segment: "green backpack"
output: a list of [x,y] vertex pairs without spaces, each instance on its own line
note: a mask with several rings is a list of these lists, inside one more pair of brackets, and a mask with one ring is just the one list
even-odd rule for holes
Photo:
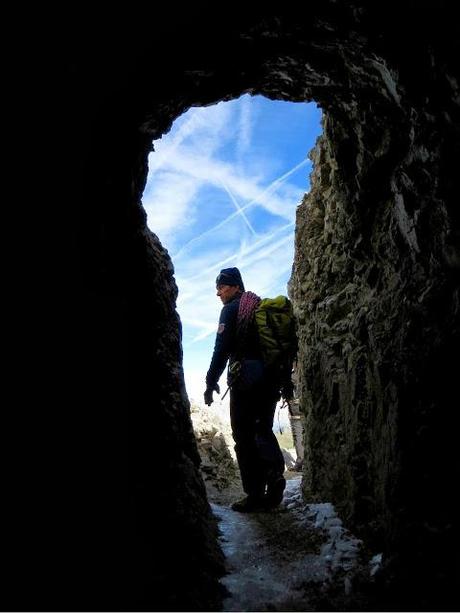
[[294,314],[291,301],[285,296],[280,295],[275,298],[263,298],[255,311],[254,318],[258,334],[263,360],[271,376],[278,382],[282,384],[290,382],[291,378],[292,365],[297,353],[297,343]]

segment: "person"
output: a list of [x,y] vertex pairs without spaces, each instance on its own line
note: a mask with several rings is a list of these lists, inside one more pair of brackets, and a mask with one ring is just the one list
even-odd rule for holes
[[280,394],[275,382],[270,379],[265,371],[253,315],[261,299],[253,293],[246,292],[238,267],[222,269],[216,280],[217,295],[224,305],[221,311],[212,358],[206,378],[205,404],[212,405],[214,391],[220,392],[218,382],[228,362],[228,384],[230,388],[230,413],[232,432],[235,443],[235,451],[245,494],[244,498],[232,504],[232,509],[241,512],[254,512],[273,509],[281,503],[286,483],[284,476],[284,458],[272,429],[275,410]]
[[296,460],[294,465],[288,470],[296,472],[302,472],[303,468],[304,455],[303,432],[303,426],[299,403],[297,363],[294,362],[292,375],[293,383],[293,398],[288,404],[289,414],[289,418],[296,455]]

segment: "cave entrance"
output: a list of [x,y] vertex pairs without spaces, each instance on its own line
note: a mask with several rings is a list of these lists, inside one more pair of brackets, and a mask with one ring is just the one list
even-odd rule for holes
[[[308,156],[321,132],[321,111],[315,103],[281,101],[246,94],[230,101],[223,101],[210,106],[191,108],[175,120],[169,132],[154,142],[154,151],[149,158],[149,173],[143,200],[150,229],[157,234],[172,259],[178,291],[177,308],[182,322],[184,371],[186,387],[192,406],[205,410],[203,402],[204,381],[212,353],[217,323],[222,304],[215,294],[215,278],[222,268],[237,266],[241,271],[246,288],[263,297],[287,294],[293,264],[296,209],[309,189],[309,178],[312,164]],[[292,448],[287,409],[277,411],[274,428],[285,449]],[[229,421],[228,394],[222,402],[218,395],[212,409],[225,423]],[[220,380],[221,398],[226,388],[225,371]]]

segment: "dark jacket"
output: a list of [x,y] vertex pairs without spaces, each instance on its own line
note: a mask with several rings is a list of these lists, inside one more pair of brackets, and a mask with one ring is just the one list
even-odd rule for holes
[[241,295],[237,295],[228,303],[223,306],[220,315],[214,350],[210,366],[206,378],[207,387],[213,388],[221,376],[226,366],[228,360],[230,360],[230,366],[234,360],[238,360],[261,361],[261,353],[256,329],[254,324],[250,326],[244,340],[238,336],[238,329],[237,325],[238,313]]

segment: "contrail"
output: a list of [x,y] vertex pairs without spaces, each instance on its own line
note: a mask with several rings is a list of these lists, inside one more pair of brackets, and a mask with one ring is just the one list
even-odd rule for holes
[[257,237],[257,233],[249,221],[243,209],[239,204],[232,193],[222,179],[219,179],[223,187],[228,194],[234,205],[237,210],[241,215],[251,232]]
[[222,267],[226,264],[237,260],[242,257],[246,257],[256,250],[262,245],[274,237],[288,228],[293,226],[296,222],[292,221],[282,226],[270,234],[260,238],[246,249],[235,253],[221,261],[216,263],[208,268],[199,273],[187,278],[186,281],[192,281],[198,278],[206,275]]
[[232,214],[211,228],[207,230],[200,235],[192,239],[181,248],[177,253],[172,256],[172,260],[176,259],[192,244],[223,226],[229,221],[233,219],[243,211],[254,204],[260,201],[263,196],[273,191],[291,175],[308,162],[309,160],[305,159],[280,177],[271,183],[259,196],[240,208],[240,210]]
[[274,243],[272,243],[267,247],[262,250],[260,248],[251,254],[246,254],[246,260],[241,260],[240,265],[242,268],[248,264],[252,264],[257,261],[268,256],[274,251],[287,242],[293,238],[291,232],[289,235],[284,237],[280,239]]

